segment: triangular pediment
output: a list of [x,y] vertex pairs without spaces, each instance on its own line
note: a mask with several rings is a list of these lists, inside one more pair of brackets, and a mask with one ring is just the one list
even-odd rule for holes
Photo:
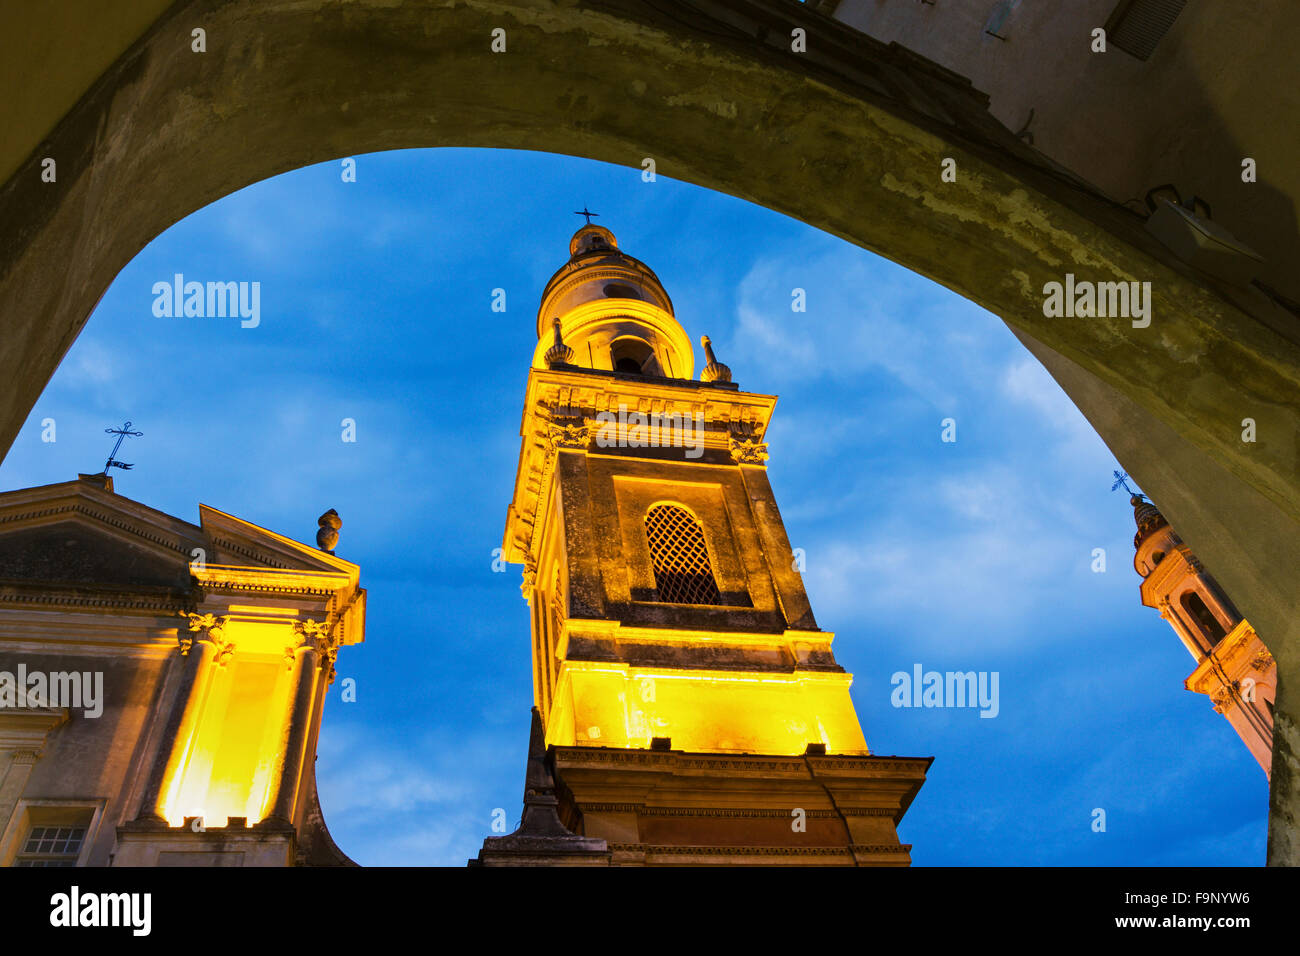
[[189,574],[187,564],[180,552],[163,554],[75,518],[32,527],[11,529],[0,528],[0,576],[13,580],[83,585],[189,587]]
[[200,561],[207,565],[309,573],[330,572],[356,579],[358,566],[307,545],[212,508],[200,504],[200,525],[192,524],[109,491],[100,480],[84,479],[0,493],[0,580],[84,586],[191,588],[191,562]]
[[79,585],[163,587],[183,589],[190,587],[188,565],[191,550],[205,544],[200,528],[110,492],[96,482],[85,479],[0,494],[0,577],[8,580]]
[[316,547],[276,533],[206,505],[200,504],[200,520],[202,529],[211,542],[214,550],[209,562],[224,565],[251,567],[261,567],[310,572],[341,572],[355,576],[358,571],[357,565],[322,551]]

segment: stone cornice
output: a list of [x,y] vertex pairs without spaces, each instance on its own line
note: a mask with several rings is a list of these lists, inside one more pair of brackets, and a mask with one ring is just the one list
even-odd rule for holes
[[582,746],[556,746],[554,750],[557,766],[572,769],[602,766],[637,766],[656,771],[744,771],[806,778],[822,774],[877,778],[887,776],[922,777],[933,761],[931,757],[885,757],[870,755],[831,755],[823,756],[801,755],[777,756],[765,755],[684,753],[680,751],[660,751]]
[[144,586],[134,587],[76,586],[60,583],[49,585],[7,581],[0,583],[0,607],[54,609],[100,610],[118,612],[139,612],[147,614],[169,614],[185,608],[194,600],[190,591]]
[[324,598],[349,590],[354,585],[354,579],[346,573],[329,571],[307,571],[283,568],[247,567],[208,564],[203,567],[191,565],[191,575],[197,584],[207,591],[227,591],[310,596]]
[[23,754],[21,761],[16,753],[14,757],[16,762],[34,763],[38,757],[48,733],[69,718],[68,708],[42,707],[0,707],[0,749],[15,749]]
[[762,674],[765,680],[806,685],[824,684],[850,686],[853,678],[839,664],[810,665],[789,663],[773,664],[751,660],[710,661],[693,655],[688,647],[680,658],[670,663],[636,655],[635,648],[621,651],[618,660],[596,655],[588,644],[577,646],[571,641],[562,651],[561,679],[575,672],[618,673],[628,677],[669,679],[673,678],[700,679],[702,673],[718,678],[732,677],[749,678]]
[[609,843],[610,851],[654,855],[678,855],[701,856],[709,855],[732,856],[771,856],[852,857],[855,853],[890,854],[904,855],[910,853],[912,844],[851,844],[847,846],[830,846],[686,845]]
[[847,755],[843,756],[835,755],[819,756],[811,755],[800,759],[806,759],[811,767],[817,772],[852,771],[856,774],[864,770],[871,770],[879,774],[900,774],[911,775],[925,772],[933,762],[934,757],[857,756]]
[[765,772],[807,778],[809,769],[801,756],[780,757],[760,757],[717,755],[698,755],[689,758],[670,751],[629,750],[610,748],[556,746],[556,763],[562,767],[635,765],[652,770],[670,771],[680,769]]
[[733,630],[688,630],[680,628],[658,627],[625,624],[615,618],[568,618],[568,626],[577,634],[592,637],[641,643],[679,643],[686,639],[695,644],[721,643],[760,647],[779,647],[796,644],[829,650],[834,642],[835,632],[789,628],[779,632],[772,632]]
[[1243,619],[1214,649],[1203,656],[1197,666],[1184,682],[1185,689],[1210,696],[1217,709],[1222,709],[1232,696],[1224,680],[1225,673],[1235,689],[1246,677],[1268,684],[1274,679],[1276,664],[1273,657],[1248,621]]
[[525,418],[541,409],[557,409],[559,414],[571,416],[582,414],[591,419],[599,411],[617,411],[622,404],[630,410],[668,414],[701,412],[707,424],[717,424],[723,430],[753,431],[761,438],[777,400],[776,396],[730,389],[724,384],[646,376],[573,367],[564,369],[531,369],[525,395]]
[[[656,807],[638,803],[578,803],[578,807],[583,813],[620,812],[629,812],[648,817],[710,817],[733,818],[790,818],[792,810],[749,807]],[[804,813],[807,818],[837,819],[840,815],[835,809],[805,809]],[[888,808],[877,811],[855,811],[850,815],[881,815],[892,816],[896,811]]]
[[522,441],[514,494],[509,510],[503,541],[504,559],[517,564],[537,554],[539,521],[549,493],[556,455],[560,448],[600,455],[604,450],[595,442],[603,423],[595,416],[626,406],[628,411],[663,417],[680,415],[702,424],[701,443],[705,454],[714,453],[722,458],[707,465],[726,468],[731,461],[762,465],[767,453],[762,441],[776,402],[775,396],[735,391],[689,380],[641,378],[573,369],[531,370],[529,376],[520,431]]

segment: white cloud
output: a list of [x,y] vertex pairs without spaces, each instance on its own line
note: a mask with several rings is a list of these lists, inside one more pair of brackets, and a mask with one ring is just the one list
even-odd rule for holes
[[1055,451],[1060,457],[1077,461],[1098,455],[1099,450],[1108,458],[1104,444],[1091,425],[1048,371],[1031,355],[1024,353],[1003,369],[999,383],[1001,394],[1013,402],[1033,409],[1042,421],[1049,425],[1059,438]]
[[[758,380],[775,384],[820,379],[853,380],[873,371],[883,372],[937,408],[951,407],[960,389],[985,379],[992,369],[991,359],[1009,350],[1015,341],[997,319],[965,300],[949,296],[936,303],[935,286],[926,279],[855,248],[840,246],[812,259],[794,254],[759,259],[739,286],[735,330],[721,359],[747,381]],[[805,289],[808,310],[802,314],[791,310],[792,289]]]
[[59,370],[62,374],[61,384],[68,388],[81,389],[101,388],[112,384],[125,370],[129,371],[129,357],[118,350],[109,350],[96,340],[78,341],[70,353],[66,366]]
[[366,723],[327,727],[319,739],[317,769],[322,797],[322,806],[332,814],[342,816],[364,812],[421,812],[433,807],[450,807],[464,799],[468,789],[461,775],[447,772],[448,765],[456,763],[456,748],[449,746],[426,746],[427,742],[407,738],[405,747],[393,748],[383,743],[383,730]]
[[927,485],[901,477],[878,484],[872,496],[857,492],[812,534],[805,533],[799,545],[807,551],[805,581],[818,619],[833,630],[871,634],[885,621],[893,629],[904,628],[918,646],[939,647],[977,632],[984,649],[1041,645],[1054,639],[1042,625],[1069,609],[1082,615],[1090,592],[1066,586],[1070,576],[1087,574],[1092,537],[1061,517],[1059,505],[1050,491],[1042,491],[1006,463],[980,461]]
[[1020,506],[1020,499],[1011,492],[1012,484],[1016,479],[1008,468],[997,467],[988,470],[996,475],[950,477],[941,479],[936,486],[937,498],[956,515],[965,520],[986,522],[1001,518],[1014,518],[1014,510]]
[[321,807],[332,835],[342,850],[364,865],[462,865],[477,853],[484,837],[492,835],[493,810],[504,809],[510,829],[516,825],[521,810],[522,792],[517,776],[524,760],[518,749],[526,740],[517,726],[502,727],[498,736],[433,727],[424,735],[406,732],[391,744],[392,730],[380,724],[351,724],[327,726],[319,741],[317,769]]

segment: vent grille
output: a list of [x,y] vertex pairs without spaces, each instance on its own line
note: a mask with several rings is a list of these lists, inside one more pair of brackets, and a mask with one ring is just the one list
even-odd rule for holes
[[1112,14],[1105,28],[1108,42],[1142,61],[1148,60],[1185,5],[1186,0],[1123,0]]
[[649,510],[645,519],[646,532],[652,559],[659,599],[664,602],[703,605],[717,605],[721,603],[721,596],[712,572],[705,538],[702,527],[691,514],[681,508],[669,505],[657,505]]

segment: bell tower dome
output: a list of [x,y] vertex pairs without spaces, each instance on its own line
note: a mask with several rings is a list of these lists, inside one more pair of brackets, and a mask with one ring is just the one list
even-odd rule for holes
[[694,356],[690,340],[675,317],[672,302],[655,273],[642,262],[620,250],[615,235],[606,227],[589,223],[576,230],[569,243],[569,260],[553,275],[544,288],[537,317],[538,342],[532,362],[534,368],[548,368],[547,354],[554,344],[553,327],[558,318],[563,343],[573,350],[568,363],[576,367],[669,379],[690,379],[694,371]]

